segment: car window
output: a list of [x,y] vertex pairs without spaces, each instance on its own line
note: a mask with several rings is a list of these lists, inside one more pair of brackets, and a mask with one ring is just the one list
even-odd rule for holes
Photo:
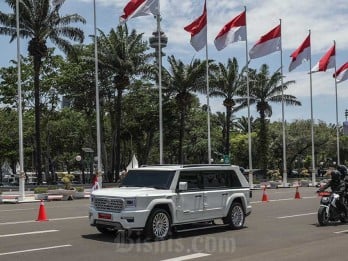
[[175,171],[153,170],[144,170],[139,169],[135,170],[130,170],[126,176],[122,181],[120,185],[122,188],[122,186],[131,187],[151,187],[159,189],[169,189],[171,183],[175,173]]
[[177,185],[177,189],[178,188],[179,182],[187,182],[188,184],[188,190],[190,190],[192,191],[201,189],[201,177],[197,171],[193,172],[186,171],[182,171],[179,176],[179,181]]
[[228,187],[228,183],[227,172],[225,171],[220,171],[216,170],[218,171],[212,171],[204,172],[203,175],[203,182],[204,188],[224,188]]

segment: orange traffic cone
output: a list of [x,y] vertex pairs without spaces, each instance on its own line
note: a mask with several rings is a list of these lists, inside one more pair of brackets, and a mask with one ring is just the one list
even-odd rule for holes
[[295,199],[301,199],[301,197],[299,192],[298,185],[296,188]]
[[262,198],[262,202],[268,202],[269,201],[268,196],[266,193],[266,187],[264,187],[263,192]]
[[39,210],[38,217],[36,221],[48,221],[46,214],[46,213],[43,200],[41,200]]

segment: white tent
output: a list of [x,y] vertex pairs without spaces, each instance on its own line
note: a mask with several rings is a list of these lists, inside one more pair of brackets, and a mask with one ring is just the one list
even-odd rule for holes
[[134,154],[131,161],[130,162],[127,167],[126,170],[129,171],[129,169],[137,168],[139,167],[138,162],[138,160],[136,158],[135,154]]

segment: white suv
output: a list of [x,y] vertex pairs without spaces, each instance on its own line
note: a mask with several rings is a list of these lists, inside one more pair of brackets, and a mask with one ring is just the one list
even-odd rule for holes
[[107,188],[93,191],[91,195],[91,204],[89,210],[89,217],[90,225],[96,227],[101,233],[114,233],[120,230],[143,230],[147,236],[155,240],[164,240],[171,234],[172,229],[176,229],[183,225],[189,226],[194,223],[213,221],[217,219],[222,219],[224,225],[228,226],[232,229],[239,229],[243,227],[246,216],[252,212],[250,203],[251,191],[247,181],[241,172],[238,166],[224,165],[160,165],[158,166],[147,166],[130,170],[118,188]]

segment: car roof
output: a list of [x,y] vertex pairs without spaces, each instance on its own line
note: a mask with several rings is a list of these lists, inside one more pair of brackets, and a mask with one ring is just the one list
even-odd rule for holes
[[144,169],[150,169],[155,170],[153,169],[164,170],[162,169],[170,170],[174,170],[191,168],[200,169],[208,169],[215,168],[213,169],[220,168],[235,168],[239,169],[239,167],[235,165],[223,164],[185,164],[181,165],[175,164],[161,164],[159,165],[143,165],[139,168]]

